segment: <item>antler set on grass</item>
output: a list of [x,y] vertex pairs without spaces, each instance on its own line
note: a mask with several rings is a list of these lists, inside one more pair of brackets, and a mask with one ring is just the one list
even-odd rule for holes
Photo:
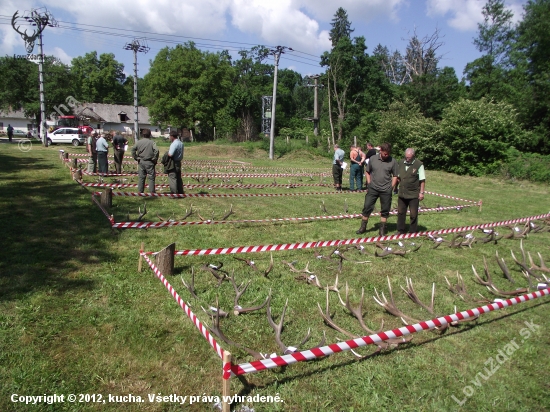
[[330,286],[328,285],[325,287],[321,284],[317,276],[313,272],[309,271],[309,262],[307,262],[305,269],[299,270],[293,266],[295,262],[287,262],[283,261],[284,264],[288,265],[291,271],[300,275],[294,278],[297,280],[304,280],[308,284],[312,284],[317,287],[324,290],[325,288],[332,291],[339,292],[338,287],[339,273],[337,272],[335,280],[334,285]]
[[410,244],[411,249],[405,248],[405,244],[399,240],[398,244],[399,248],[392,247],[380,242],[376,242],[376,247],[382,250],[379,254],[378,250],[375,250],[375,257],[384,257],[390,255],[396,255],[403,256],[411,252],[416,252],[421,248],[421,244],[417,245],[414,243]]
[[[362,293],[361,300],[358,307],[354,308],[350,303],[349,298],[349,289],[346,282],[346,302],[343,301],[338,293],[340,303],[349,310],[352,315],[357,319],[362,329],[369,334],[379,333],[382,329],[384,323],[382,322],[379,332],[376,332],[366,326],[363,317],[364,289],[362,289]],[[321,316],[326,324],[335,330],[353,339],[360,337],[360,335],[353,334],[340,326],[333,320],[333,315],[330,314],[329,301],[329,292],[327,287],[326,294],[326,305],[324,313],[319,303],[317,305]],[[377,354],[384,350],[401,344],[408,343],[413,337],[409,336],[405,338],[392,338],[382,342],[377,343],[377,348],[374,353],[364,356],[358,354],[352,350],[352,352],[358,359],[364,359]]]
[[[234,259],[245,262],[248,266],[252,267],[255,271],[260,272],[261,272],[256,266],[254,261],[247,259],[240,258],[236,257],[234,257]],[[273,268],[274,263],[272,254],[270,254],[270,264],[268,268],[264,271],[262,272],[263,276],[267,278],[269,274]]]

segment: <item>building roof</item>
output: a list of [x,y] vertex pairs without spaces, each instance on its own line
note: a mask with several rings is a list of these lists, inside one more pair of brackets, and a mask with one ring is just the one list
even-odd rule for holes
[[[134,105],[118,105],[94,103],[88,103],[86,104],[82,104],[73,109],[76,115],[89,118],[95,121],[110,123],[120,123],[120,114],[126,114],[128,119],[127,122],[130,123],[134,121]],[[150,124],[148,108],[143,106],[138,106],[138,119],[140,123]]]
[[32,118],[26,117],[23,110],[10,111],[6,111],[0,110],[0,117],[5,118],[24,119],[29,119],[34,120],[34,118]]

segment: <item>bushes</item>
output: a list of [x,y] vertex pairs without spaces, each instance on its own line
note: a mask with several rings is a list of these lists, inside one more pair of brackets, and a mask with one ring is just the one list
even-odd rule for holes
[[501,172],[504,177],[508,178],[528,180],[532,181],[550,183],[550,155],[543,155],[531,153],[522,153],[514,148],[510,148],[507,153],[507,160],[501,164]]

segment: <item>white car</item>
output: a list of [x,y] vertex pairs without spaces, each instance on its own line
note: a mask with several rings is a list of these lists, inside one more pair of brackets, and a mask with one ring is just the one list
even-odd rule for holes
[[84,134],[77,128],[71,128],[63,127],[65,128],[60,128],[52,132],[47,132],[47,139],[48,145],[62,143],[68,143],[74,146],[78,146],[84,144],[86,140]]

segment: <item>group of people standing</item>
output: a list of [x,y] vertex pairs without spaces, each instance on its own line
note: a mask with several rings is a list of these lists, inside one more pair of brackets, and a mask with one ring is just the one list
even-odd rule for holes
[[[380,198],[381,212],[381,219],[379,229],[379,236],[387,235],[387,219],[391,210],[392,194],[398,194],[398,207],[397,234],[404,234],[407,209],[410,209],[410,218],[409,233],[414,233],[418,231],[418,216],[419,202],[424,199],[425,183],[425,173],[423,163],[415,158],[415,151],[411,148],[406,149],[403,160],[397,161],[391,156],[391,145],[387,143],[380,144],[378,153],[370,142],[366,144],[367,153],[363,153],[360,147],[350,146],[350,191],[363,190],[363,174],[366,178],[366,192],[362,214],[362,223],[356,234],[362,234],[366,232],[367,224],[376,202]],[[345,153],[338,145],[334,145],[333,172],[334,185],[337,191],[342,191],[342,178],[345,165],[344,159]]]
[[[156,165],[159,159],[159,151],[155,142],[151,140],[151,129],[141,129],[141,135],[142,139],[138,140],[131,150],[132,156],[138,163],[138,193],[144,193],[146,177],[148,181],[149,193],[155,193]],[[183,158],[184,146],[176,131],[170,131],[170,147],[163,157],[161,161],[167,174],[171,193],[176,194],[184,194],[183,184],[181,176],[181,163]],[[108,174],[108,154],[110,134],[106,133],[100,136],[95,131],[88,139],[87,149],[90,156],[88,167],[88,173],[97,173]],[[124,154],[127,149],[128,140],[120,134],[116,134],[112,139],[115,166],[116,174],[121,174]]]

